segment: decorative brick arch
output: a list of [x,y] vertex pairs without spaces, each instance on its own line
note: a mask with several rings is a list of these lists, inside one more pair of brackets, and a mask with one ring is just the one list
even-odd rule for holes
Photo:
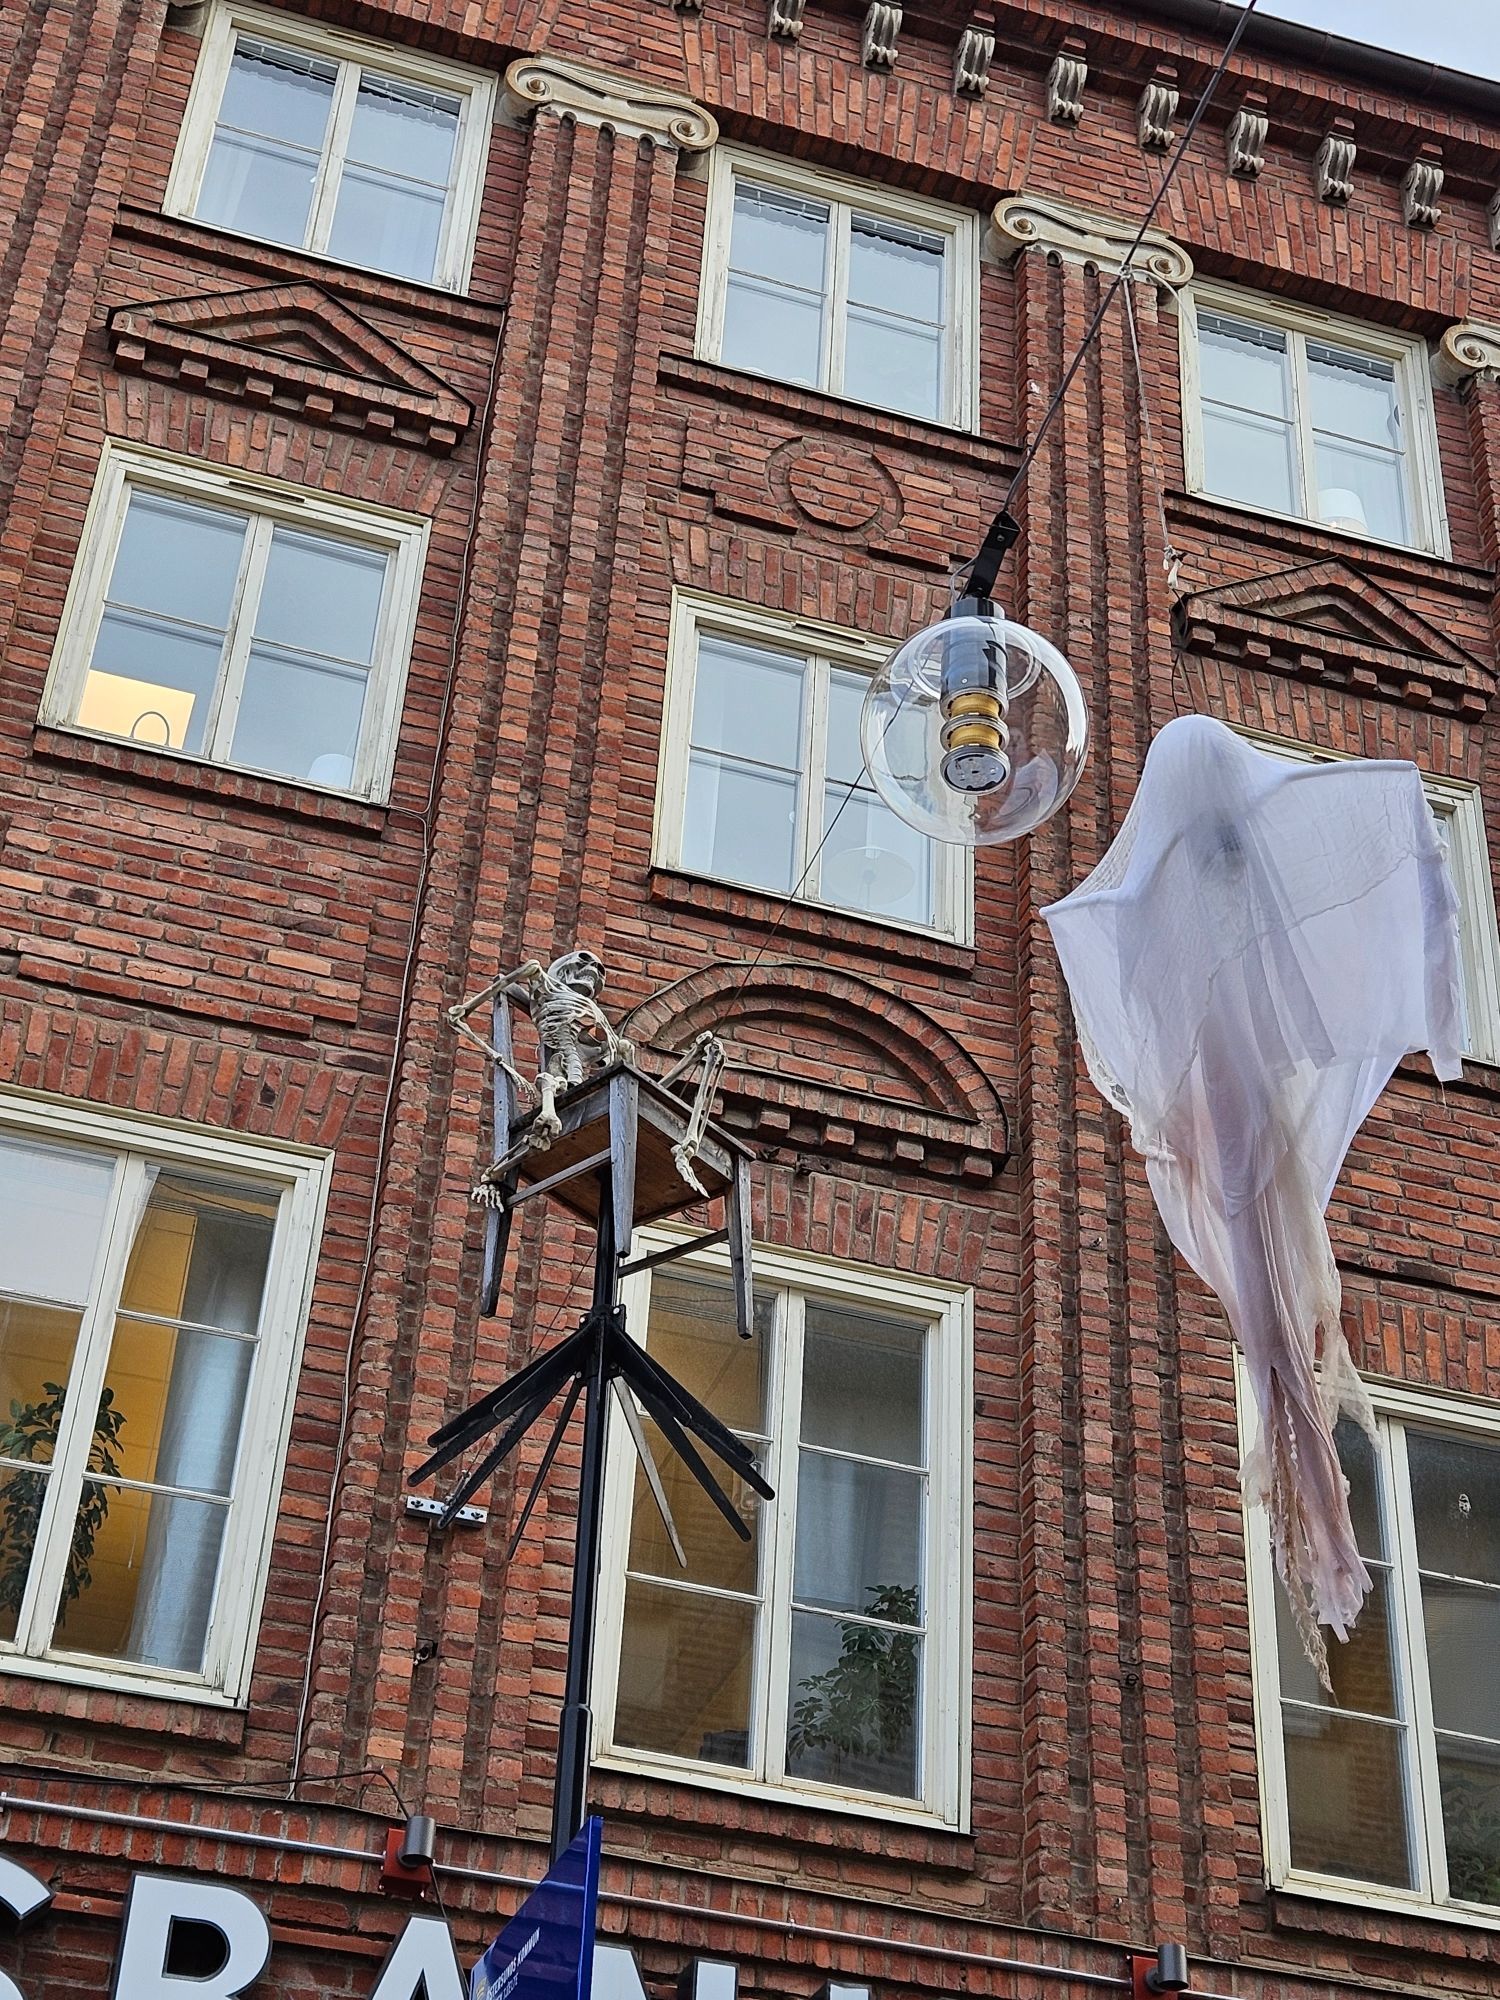
[[675,1057],[705,1028],[720,1034],[731,1056],[722,1089],[723,1122],[765,1150],[833,1153],[898,1168],[990,1180],[1008,1155],[1007,1123],[1001,1099],[985,1072],[952,1033],[905,999],[854,975],[808,961],[779,960],[753,967],[723,960],[681,978],[635,1008],[622,1026],[638,1046]]

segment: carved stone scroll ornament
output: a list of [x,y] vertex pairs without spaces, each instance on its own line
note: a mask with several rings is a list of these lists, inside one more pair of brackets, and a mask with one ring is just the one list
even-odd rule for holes
[[965,28],[956,47],[955,56],[954,89],[958,93],[982,97],[986,93],[995,44],[995,34],[989,30],[973,25]]
[[1064,42],[1048,73],[1046,81],[1046,107],[1048,120],[1076,126],[1082,117],[1088,73],[1086,44],[1076,37],[1069,36]]
[[1403,179],[1400,191],[1404,219],[1410,227],[1434,228],[1440,219],[1442,211],[1438,203],[1445,178],[1440,149],[1430,144],[1422,146]]
[[799,40],[803,29],[806,0],[771,0],[768,21],[768,32],[772,37],[795,41]]
[[870,0],[863,26],[861,59],[865,66],[888,70],[894,68],[898,53],[898,43],[903,17],[903,8],[893,0]]
[[[1002,197],[992,212],[992,229],[1002,255],[1009,257],[1034,246],[1071,262],[1088,263],[1110,272],[1117,270],[1137,232],[1138,224],[1128,218],[1098,214],[1049,197],[1019,193]],[[1131,264],[1133,273],[1175,289],[1190,282],[1194,267],[1189,253],[1164,233],[1149,229]]]
[[1175,66],[1160,65],[1154,77],[1145,86],[1138,102],[1137,115],[1138,140],[1141,147],[1148,151],[1169,151],[1174,139],[1174,124],[1180,99]]
[[1489,244],[1492,251],[1500,252],[1500,188],[1494,193],[1486,207],[1486,219]]
[[1230,174],[1245,178],[1257,178],[1263,172],[1268,131],[1268,115],[1265,99],[1256,93],[1247,93],[1226,130],[1226,161]]
[[637,76],[546,54],[519,58],[504,73],[504,102],[518,116],[547,111],[580,124],[610,128],[624,138],[642,138],[686,152],[708,151],[718,140],[719,128],[711,114],[685,95],[644,82]]
[[1315,180],[1319,198],[1333,205],[1345,205],[1352,199],[1354,169],[1357,153],[1352,121],[1336,118],[1331,130],[1324,139],[1315,158]]
[[1435,373],[1445,385],[1454,386],[1482,375],[1500,375],[1500,328],[1464,319],[1449,327],[1441,337],[1435,359]]

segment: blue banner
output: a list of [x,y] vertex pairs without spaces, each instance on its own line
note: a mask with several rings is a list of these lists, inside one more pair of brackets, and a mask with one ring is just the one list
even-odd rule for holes
[[469,2000],[590,2000],[599,1877],[602,1820],[594,1816],[571,1843],[484,1954],[470,1975]]

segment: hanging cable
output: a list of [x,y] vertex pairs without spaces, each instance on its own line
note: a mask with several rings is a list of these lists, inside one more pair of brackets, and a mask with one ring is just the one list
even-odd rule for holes
[[[1114,277],[1107,286],[1048,405],[1024,449],[1008,485],[1002,505],[989,526],[979,552],[953,579],[951,590],[982,599],[990,597],[1001,565],[1021,532],[1011,510],[1050,427],[1101,328],[1110,306],[1131,274],[1134,261],[1242,39],[1259,0],[1248,0],[1179,138],[1162,177]],[[726,1016],[732,1012],[804,887],[854,794],[868,773],[868,761],[862,754],[860,770],[846,785],[844,794],[791,890],[786,894],[755,956],[751,959],[723,1011]],[[1150,427],[1137,349],[1136,363],[1148,440]],[[1132,346],[1136,345],[1133,310],[1129,315]],[[887,734],[896,719],[894,714],[886,724]],[[1167,545],[1174,568],[1177,556]]]

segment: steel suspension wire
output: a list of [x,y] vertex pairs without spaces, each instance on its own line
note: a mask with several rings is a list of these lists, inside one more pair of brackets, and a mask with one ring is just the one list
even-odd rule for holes
[[[1017,533],[1010,509],[1063,402],[1105,320],[1110,306],[1131,275],[1132,265],[1242,39],[1259,0],[1248,0],[1177,142],[1162,177],[1114,277],[1106,288],[1050,401],[1022,454],[1008,485],[1002,507],[989,528],[982,551],[949,582],[952,593],[960,577],[968,577],[987,555],[992,556],[996,569]],[[868,772],[868,762],[862,752],[860,769],[848,785],[792,889],[787,893],[765,937],[724,1008],[726,1015],[738,1002],[795,901],[801,893],[844,812]],[[886,734],[899,716],[899,705],[886,724]]]

